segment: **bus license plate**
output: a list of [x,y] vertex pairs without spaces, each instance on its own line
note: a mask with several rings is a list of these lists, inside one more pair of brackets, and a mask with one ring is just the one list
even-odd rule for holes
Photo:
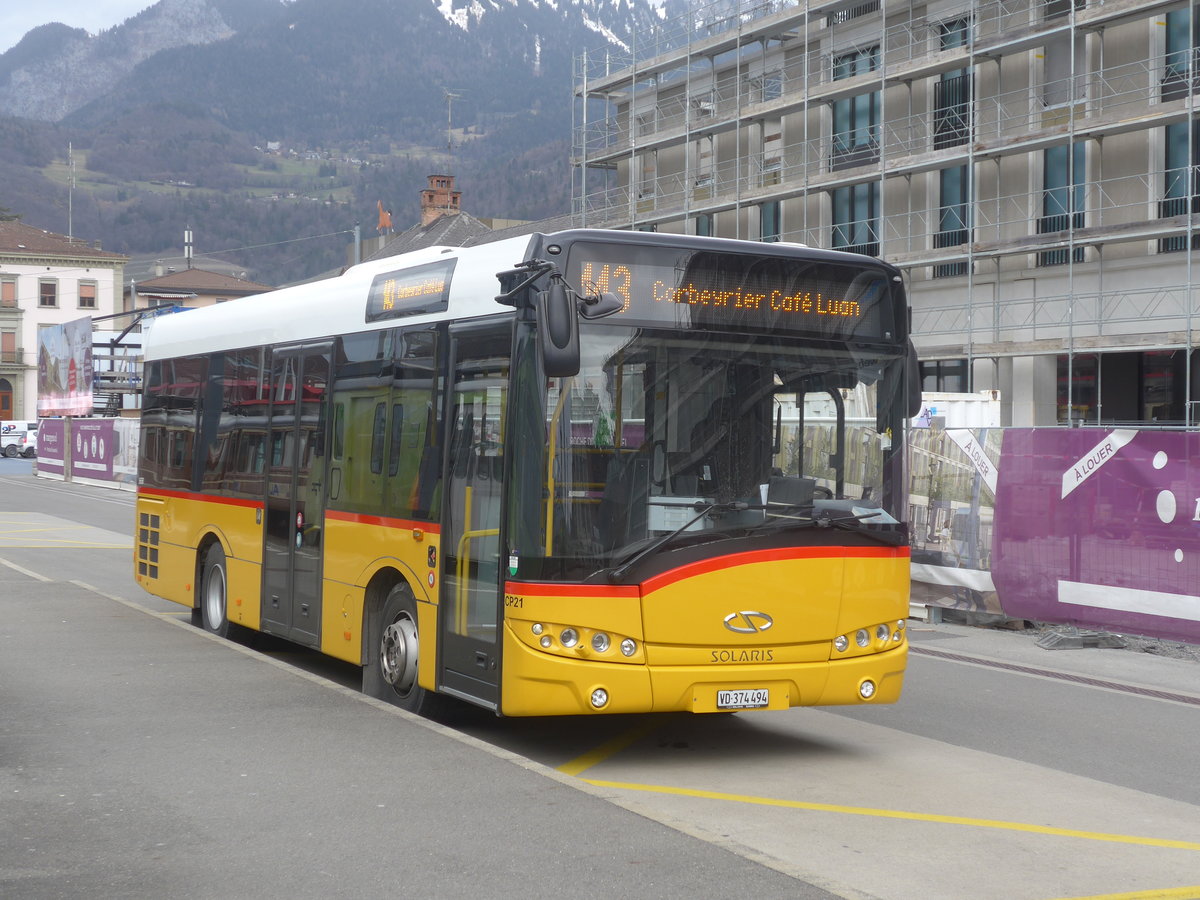
[[767,707],[769,703],[769,689],[755,689],[753,690],[718,690],[717,695],[717,709],[742,709]]

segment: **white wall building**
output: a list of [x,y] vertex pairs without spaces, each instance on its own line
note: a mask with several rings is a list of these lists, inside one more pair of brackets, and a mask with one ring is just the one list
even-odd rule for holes
[[1200,243],[1200,126],[1194,102],[1200,82],[1200,15],[1188,3],[1147,0],[832,0],[825,2],[726,0],[642,35],[626,57],[582,54],[576,65],[574,216],[582,224],[789,241],[879,255],[904,269],[914,309],[914,330],[927,391],[1002,391],[1004,425],[1149,423],[1192,424],[1200,420],[1197,286]]
[[74,321],[87,316],[100,317],[122,311],[123,270],[128,257],[98,249],[88,243],[12,221],[0,223],[0,419],[34,419],[37,414],[37,368],[38,332],[41,327]]

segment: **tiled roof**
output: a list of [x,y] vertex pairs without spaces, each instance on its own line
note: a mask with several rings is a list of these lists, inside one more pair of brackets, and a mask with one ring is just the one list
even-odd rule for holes
[[154,294],[164,292],[189,292],[201,295],[221,294],[227,296],[243,296],[275,290],[271,286],[201,269],[182,269],[175,272],[136,283],[137,294]]
[[0,254],[8,256],[59,257],[75,259],[94,259],[100,261],[118,263],[128,260],[127,256],[97,249],[85,241],[36,228],[17,221],[2,221],[0,225]]
[[458,247],[470,245],[478,238],[491,232],[487,225],[465,212],[442,215],[428,225],[418,225],[396,235],[368,259],[380,259],[432,246],[449,246]]

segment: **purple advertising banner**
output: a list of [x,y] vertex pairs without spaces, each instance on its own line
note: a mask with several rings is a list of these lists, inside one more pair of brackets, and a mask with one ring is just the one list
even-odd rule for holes
[[64,466],[66,442],[66,419],[42,419],[38,429],[38,442],[36,467],[39,474],[64,475]]
[[72,423],[71,448],[71,472],[77,477],[110,481],[114,479],[113,458],[116,445],[114,438],[114,419],[75,419]]
[[1200,465],[1200,434],[1179,432],[1081,429],[1010,430],[1004,435],[996,495],[991,572],[1004,612],[1007,616],[1200,643]]

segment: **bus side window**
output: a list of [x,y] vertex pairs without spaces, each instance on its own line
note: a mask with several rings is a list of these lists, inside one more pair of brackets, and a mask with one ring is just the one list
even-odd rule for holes
[[383,470],[383,464],[386,435],[386,404],[379,403],[375,405],[370,461],[370,467],[373,474],[381,474]]
[[336,460],[340,460],[344,459],[345,452],[345,404],[338,402],[335,407],[334,414],[333,437],[333,455]]

